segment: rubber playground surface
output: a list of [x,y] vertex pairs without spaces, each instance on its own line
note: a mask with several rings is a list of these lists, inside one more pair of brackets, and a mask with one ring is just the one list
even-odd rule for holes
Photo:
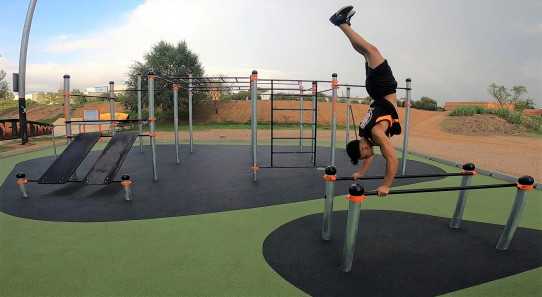
[[[494,249],[509,214],[517,190],[513,187],[470,191],[461,229],[448,228],[455,206],[458,192],[445,192],[369,197],[363,202],[352,272],[343,274],[339,269],[348,204],[344,196],[351,181],[336,182],[332,237],[330,241],[321,240],[324,187],[323,172],[320,167],[259,169],[257,183],[252,180],[251,148],[248,144],[197,144],[191,154],[186,144],[180,147],[180,164],[175,164],[175,151],[173,145],[159,145],[157,151],[158,181],[154,183],[149,146],[145,146],[143,153],[133,146],[116,177],[126,174],[131,176],[133,201],[124,201],[123,187],[117,183],[106,186],[85,185],[81,183],[51,184],[27,183],[30,197],[22,199],[14,174],[23,171],[31,179],[38,179],[54,160],[51,149],[0,159],[0,237],[0,296],[388,296],[541,296],[542,289],[542,191],[531,190],[520,225],[508,251]],[[393,189],[405,189],[459,186],[462,177],[395,179]],[[461,170],[409,155],[406,174],[457,172]],[[275,166],[310,166],[308,154],[275,155]],[[337,149],[335,161],[339,176],[347,176],[357,169],[350,164],[343,149]],[[86,158],[77,171],[83,177],[105,145],[99,144]],[[268,145],[258,148],[259,167],[270,166],[270,154]],[[472,180],[473,185],[498,184],[503,181],[477,174]],[[385,161],[377,155],[368,175],[382,175]],[[318,147],[317,165],[328,165],[330,148]],[[378,187],[380,180],[362,181],[367,190]],[[293,151],[297,146],[285,146],[278,149]]]

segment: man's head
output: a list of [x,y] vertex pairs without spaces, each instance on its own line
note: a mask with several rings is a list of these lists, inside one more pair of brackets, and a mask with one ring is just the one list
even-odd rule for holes
[[347,153],[350,158],[353,165],[357,165],[360,159],[362,160],[370,157],[374,155],[373,145],[369,142],[362,138],[361,140],[354,140],[348,143],[346,149]]

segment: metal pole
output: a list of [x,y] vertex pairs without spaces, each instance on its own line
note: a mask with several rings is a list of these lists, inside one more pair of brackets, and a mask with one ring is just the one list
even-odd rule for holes
[[411,79],[407,77],[406,82],[406,91],[405,114],[405,122],[404,137],[402,155],[402,159],[401,174],[405,174],[406,170],[406,166],[408,150],[408,142],[409,134],[410,118],[411,96]]
[[174,121],[175,141],[176,160],[176,164],[180,164],[179,153],[179,148],[178,127],[178,93],[179,85],[177,84],[173,84],[173,91],[174,111]]
[[23,196],[23,198],[28,198],[29,196],[26,190],[26,183],[28,182],[26,178],[26,175],[22,172],[16,173],[17,183],[21,192]]
[[331,165],[335,165],[335,158],[336,136],[336,125],[337,103],[337,91],[338,87],[337,74],[333,72],[332,77],[332,118],[331,125],[332,123],[331,140],[330,166]]
[[[468,195],[468,190],[460,190],[455,210],[452,219],[450,223],[450,227],[455,229],[459,228],[462,221],[462,217],[466,203]],[[475,168],[474,164],[468,163],[463,165],[463,172],[473,172],[473,175],[464,175],[462,178],[461,187],[466,187],[471,185],[472,176],[477,173],[474,172]]]
[[148,72],[148,88],[149,110],[149,121],[150,135],[152,156],[153,176],[154,181],[158,181],[156,161],[156,143],[155,124],[156,118],[155,120],[154,105],[154,80],[157,76],[152,72]]
[[123,175],[121,178],[121,184],[123,187],[125,191],[124,201],[131,201],[133,197],[132,198],[131,187],[132,182],[130,180],[130,176],[128,175]]
[[22,36],[20,52],[19,69],[18,82],[19,110],[20,133],[21,137],[22,145],[26,144],[28,142],[27,125],[26,109],[25,92],[26,70],[26,66],[28,43],[32,20],[37,0],[31,0],[28,9]]
[[251,77],[251,86],[250,84],[251,90],[251,136],[252,158],[253,164],[252,168],[253,174],[253,181],[256,182],[257,180],[257,172],[258,168],[257,157],[257,88],[258,72],[253,69]]
[[192,85],[193,73],[189,71],[188,76],[189,76],[188,83],[188,92],[189,116],[189,137],[190,151],[192,154],[193,150],[193,132],[192,111],[193,108],[192,105],[193,96]]
[[299,151],[302,152],[303,152],[303,86],[301,81],[298,81],[300,92],[300,123],[299,130],[300,128],[299,145]]
[[529,192],[533,189],[534,179],[530,176],[523,176],[518,179],[518,188],[512,209],[511,210],[510,215],[496,246],[496,249],[501,250],[507,250],[510,244],[517,229],[526,205]]
[[331,240],[332,222],[333,206],[334,198],[334,194],[336,175],[336,170],[335,166],[326,166],[324,178],[326,180],[325,187],[325,191],[324,210],[323,214],[322,235],[322,240]]
[[317,117],[317,82],[312,82],[312,125],[312,149],[311,160],[313,163],[314,166],[316,162],[316,139]]
[[341,259],[341,265],[340,270],[343,272],[349,272],[351,271],[354,254],[359,222],[360,211],[361,207],[361,203],[364,199],[363,194],[364,190],[362,186],[358,184],[352,184],[349,189],[349,195],[346,196],[349,201],[348,214],[344,242]]
[[[71,98],[72,96],[70,92],[70,76],[66,74],[66,75],[63,76],[64,80],[64,107],[66,126],[65,124],[67,144],[68,146],[72,141],[72,137],[71,110]],[[73,179],[76,180],[78,179],[77,172],[77,170],[75,170],[72,176]]]
[[350,143],[349,142],[350,123],[350,113],[352,108],[351,104],[350,93],[350,87],[347,87],[347,99],[346,118],[346,144]]
[[[139,131],[139,135],[143,134],[143,125],[141,121],[142,121],[142,99],[141,86],[141,82],[142,74],[138,72],[137,77],[137,92],[138,112],[138,117],[139,125],[138,123]],[[143,152],[143,137],[139,136],[140,144],[140,152]]]
[[110,118],[111,122],[110,124],[112,135],[114,136],[116,132],[116,128],[117,124],[115,114],[115,110],[114,106],[115,100],[114,87],[114,83],[115,82],[111,81],[109,83],[109,91],[110,111]]

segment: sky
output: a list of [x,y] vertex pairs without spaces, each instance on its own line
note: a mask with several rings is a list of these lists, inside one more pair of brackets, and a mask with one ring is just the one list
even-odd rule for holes
[[[71,75],[71,87],[83,90],[88,87],[106,86],[112,80],[117,85],[125,83],[129,66],[138,61],[160,41],[176,44],[185,40],[189,49],[198,55],[207,76],[219,75],[247,77],[256,69],[260,78],[303,80],[331,80],[332,73],[337,73],[339,84],[363,85],[365,80],[363,57],[354,51],[344,34],[327,19],[344,5],[353,5],[357,13],[352,19],[352,28],[380,50],[391,66],[400,87],[404,87],[406,78],[412,79],[412,100],[428,97],[437,101],[440,107],[446,102],[469,101],[493,101],[486,88],[493,83],[510,88],[517,85],[526,86],[528,93],[523,97],[533,99],[537,108],[542,108],[542,0],[456,0],[452,1],[430,0],[337,1],[321,0],[228,0],[114,0],[73,1],[65,0],[37,0],[28,47],[26,92],[56,91],[61,87],[65,73]],[[7,74],[6,78],[11,86],[11,73],[18,72],[21,39],[29,1],[0,0],[0,66]],[[363,97],[368,96],[364,88],[351,88],[352,96]],[[345,95],[345,87],[340,87],[339,96]],[[403,91],[398,91],[398,98],[405,97]]]

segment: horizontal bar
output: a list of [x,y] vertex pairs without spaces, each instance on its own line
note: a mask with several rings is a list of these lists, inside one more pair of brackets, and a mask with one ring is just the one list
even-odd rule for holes
[[291,151],[293,152],[273,152],[273,154],[298,154],[296,153],[303,154],[312,154],[315,152],[295,152]]
[[[423,193],[434,192],[452,191],[465,190],[483,189],[496,188],[511,187],[515,187],[518,185],[515,183],[511,183],[509,184],[504,184],[484,185],[474,186],[454,187],[432,188],[421,189],[399,190],[390,190],[388,195],[397,194]],[[373,191],[364,193],[365,196],[378,195],[377,191]]]
[[[411,175],[397,175],[396,174],[395,179],[402,178],[418,178],[439,177],[446,177],[457,176],[470,175],[474,175],[473,172],[462,172],[460,173],[453,173],[433,174]],[[382,179],[385,177],[383,176],[367,176],[369,177],[364,177],[357,179],[360,180],[365,180]],[[352,177],[337,177],[336,180],[354,180],[354,178]]]
[[291,139],[296,140],[302,139],[309,140],[313,140],[316,138],[312,137],[301,137],[303,138],[297,137],[273,137],[272,140],[274,139],[287,140],[293,140]]
[[313,126],[317,124],[314,123],[272,123],[272,125],[281,126],[291,126],[298,125],[296,126],[303,125],[308,125]]
[[277,111],[313,111],[316,109],[304,108],[272,108],[272,110]]

